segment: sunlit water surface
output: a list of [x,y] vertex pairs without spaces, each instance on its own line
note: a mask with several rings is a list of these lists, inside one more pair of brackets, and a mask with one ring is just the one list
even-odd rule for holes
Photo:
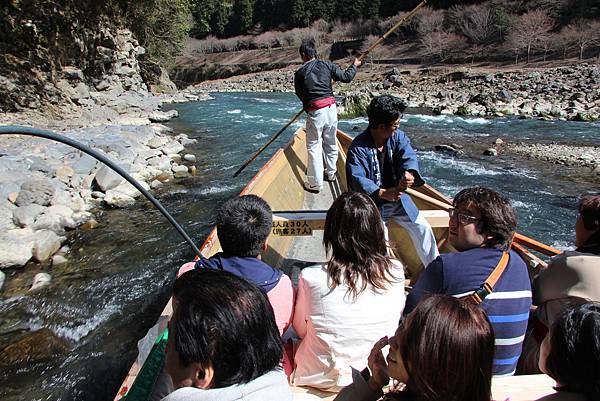
[[[68,343],[69,351],[46,361],[19,367],[3,368],[0,372],[0,398],[4,400],[107,400],[112,398],[136,354],[136,342],[153,323],[167,298],[176,268],[192,256],[191,251],[162,217],[147,202],[141,202],[132,209],[103,212],[99,219],[102,227],[89,232],[79,232],[72,236],[73,249],[70,266],[52,270],[53,284],[39,292],[0,300],[0,339],[4,345],[14,334],[46,327]],[[295,129],[303,125],[303,120],[298,121],[238,177],[233,179],[233,173],[251,154],[299,110],[298,100],[291,94],[263,93],[214,94],[212,100],[171,106],[179,111],[179,117],[169,124],[177,132],[183,132],[199,141],[186,150],[197,156],[198,174],[169,187],[157,196],[197,242],[201,243],[211,228],[215,211],[223,201],[237,194],[277,148],[285,144]],[[520,232],[560,248],[571,247],[577,196],[591,189],[542,174],[534,168],[510,167],[490,160],[458,158],[420,148],[418,140],[412,140],[420,161],[422,173],[431,185],[451,197],[464,186],[481,185],[496,189],[509,197],[518,211]],[[417,137],[422,134],[478,137],[486,141],[499,136],[520,140],[563,140],[586,144],[600,144],[600,124],[527,120],[469,118],[407,114],[402,119],[403,130]],[[366,118],[340,121],[339,128],[354,136],[366,127]]]

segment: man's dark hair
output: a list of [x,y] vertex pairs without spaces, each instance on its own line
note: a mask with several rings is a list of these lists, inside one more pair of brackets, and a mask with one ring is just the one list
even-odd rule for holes
[[382,95],[374,98],[372,100],[367,108],[367,113],[369,121],[369,128],[375,128],[380,124],[388,125],[392,123],[400,117],[406,108],[406,106],[399,98],[389,95]]
[[547,373],[560,384],[557,390],[573,392],[581,394],[589,401],[600,399],[600,377],[598,373],[600,369],[600,304],[595,302],[589,302],[566,311],[553,325],[549,332],[550,338],[550,351],[547,357],[546,364]]
[[498,193],[490,189],[482,187],[472,187],[464,189],[457,194],[453,201],[454,207],[466,208],[472,206],[479,210],[481,217],[477,224],[477,231],[481,234],[492,236],[484,242],[485,247],[506,250],[508,249],[517,226],[517,215],[509,200]]
[[183,366],[188,366],[192,363],[198,363],[203,368],[210,366],[215,370],[211,387],[218,388],[249,382],[276,368],[279,364],[283,355],[281,340],[272,308],[266,295],[260,288],[246,280],[225,271],[208,269],[195,269],[185,273],[176,280],[173,289],[173,296],[175,301],[174,316],[169,329],[169,341],[173,341],[174,347]]
[[299,52],[301,56],[305,56],[310,59],[315,58],[316,58],[317,54],[315,40],[313,39],[304,39],[301,43],[299,50]]
[[217,230],[217,235],[224,253],[230,256],[249,257],[256,257],[261,253],[262,248],[270,233],[272,225],[272,214],[271,209],[267,202],[255,195],[245,195],[230,199],[222,205],[217,214],[216,222]]

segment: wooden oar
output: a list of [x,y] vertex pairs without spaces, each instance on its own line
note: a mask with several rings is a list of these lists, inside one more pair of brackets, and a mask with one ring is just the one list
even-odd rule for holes
[[[394,31],[409,19],[413,17],[421,7],[426,4],[427,0],[423,0],[420,4],[415,7],[411,12],[404,17],[384,34],[364,52],[357,58],[362,61],[373,49],[379,45]],[[234,173],[234,177],[236,177],[261,153],[274,141],[295,121],[300,117],[304,110],[300,110],[288,123],[275,134],[249,159]]]

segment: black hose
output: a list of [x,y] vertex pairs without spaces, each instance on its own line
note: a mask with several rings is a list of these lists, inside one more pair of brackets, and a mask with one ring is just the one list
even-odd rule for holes
[[196,255],[200,255],[200,251],[189,236],[183,229],[162,205],[159,201],[155,199],[152,195],[124,170],[113,161],[102,154],[79,142],[69,138],[47,130],[38,129],[34,128],[17,126],[0,126],[0,135],[25,135],[39,137],[48,139],[63,143],[79,150],[93,157],[103,163],[121,176],[131,184],[147,198],[163,215],[176,229],[179,233],[192,248]]

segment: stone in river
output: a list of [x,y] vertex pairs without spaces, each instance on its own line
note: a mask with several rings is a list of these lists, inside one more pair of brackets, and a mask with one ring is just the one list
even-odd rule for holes
[[183,178],[188,176],[189,175],[188,168],[187,166],[177,165],[175,163],[172,167],[172,170],[176,178]]
[[34,276],[32,285],[29,291],[33,291],[41,288],[48,285],[51,282],[52,278],[50,274],[41,272],[42,273],[38,273]]
[[131,206],[135,204],[135,199],[130,196],[114,190],[108,190],[105,195],[104,202],[109,206],[119,208],[125,208]]
[[57,254],[52,257],[52,266],[55,267],[61,266],[67,263],[68,263],[68,261],[64,256]]
[[185,161],[192,162],[196,162],[196,156],[192,154],[185,154],[183,158]]
[[0,292],[2,288],[5,281],[5,278],[6,276],[4,272],[0,271]]
[[62,242],[62,237],[58,236],[55,232],[48,230],[44,230],[40,231],[36,231],[31,237],[34,242],[33,249],[33,258],[39,262],[43,262],[49,259],[55,252],[59,250]]
[[494,148],[487,148],[483,153],[483,155],[488,156],[497,156],[498,153],[496,149]]
[[68,344],[63,340],[57,336],[49,328],[44,328],[28,334],[9,345],[0,351],[0,368],[14,368],[23,367],[35,363],[49,360],[59,355],[64,355],[69,351]]

